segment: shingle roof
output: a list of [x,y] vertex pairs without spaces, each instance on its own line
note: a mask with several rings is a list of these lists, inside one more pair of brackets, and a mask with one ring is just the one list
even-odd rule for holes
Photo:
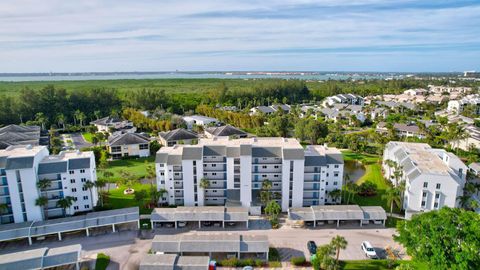
[[168,157],[169,156],[168,153],[156,153],[155,163],[167,163]]
[[56,162],[40,163],[38,169],[38,174],[55,174],[65,172],[67,171],[67,161],[62,161],[60,162]]
[[165,140],[168,141],[175,141],[186,140],[197,139],[198,135],[197,134],[187,130],[181,128],[166,132],[160,132],[159,135],[161,137]]
[[245,136],[248,134],[247,133],[237,128],[230,125],[224,125],[226,126],[216,127],[210,127],[206,129],[206,133],[207,132],[215,136],[232,136],[236,135],[241,136]]
[[4,149],[12,145],[28,145],[26,144],[35,145],[39,145],[41,137],[41,130],[39,126],[27,126],[11,125],[0,128],[0,149]]
[[305,158],[305,166],[325,166],[326,164],[326,158],[323,156],[310,156],[306,155]]
[[282,156],[282,149],[279,147],[252,147],[252,157],[276,157],[281,158]]
[[304,159],[304,149],[294,149],[284,148],[283,151],[283,158],[287,160],[300,160]]
[[214,146],[208,145],[210,146],[204,146],[203,149],[203,155],[206,156],[225,156],[226,154],[226,147],[224,146]]
[[5,169],[8,170],[19,169],[32,168],[33,166],[34,157],[13,157],[7,159]]
[[344,164],[344,162],[342,154],[334,154],[328,153],[330,154],[326,154],[326,160],[328,164]]
[[115,123],[122,122],[123,120],[117,117],[112,117],[108,116],[108,117],[101,118],[97,120],[90,122],[92,124],[102,125],[106,125]]
[[90,168],[90,158],[73,158],[68,160],[68,166],[69,170],[73,170],[80,169]]
[[183,147],[182,158],[182,160],[201,160],[202,158],[202,154],[203,148],[201,147]]
[[111,146],[127,145],[136,144],[145,144],[150,142],[149,138],[137,133],[126,133],[124,134],[120,134],[116,136],[113,136],[108,139],[108,144]]

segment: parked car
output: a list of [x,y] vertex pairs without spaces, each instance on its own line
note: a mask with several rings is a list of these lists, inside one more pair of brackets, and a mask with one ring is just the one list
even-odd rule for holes
[[253,267],[251,266],[246,266],[241,269],[243,270],[253,270]]
[[313,241],[308,241],[307,244],[308,251],[310,252],[310,255],[312,255],[316,254],[317,248],[317,246],[315,242]]
[[179,222],[178,223],[178,227],[181,228],[185,227],[187,224],[187,222],[181,222],[183,221]]
[[206,227],[212,226],[212,222],[208,221],[205,221],[205,223],[204,221],[202,225]]
[[361,245],[361,247],[365,254],[367,258],[375,259],[379,258],[378,257],[375,250],[371,244],[367,241],[363,241]]

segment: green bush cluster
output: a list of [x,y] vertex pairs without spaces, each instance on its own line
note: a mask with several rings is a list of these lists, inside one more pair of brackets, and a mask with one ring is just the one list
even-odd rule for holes
[[292,257],[290,261],[292,265],[299,266],[301,266],[305,264],[306,262],[306,258],[303,256],[300,256],[296,257]]
[[280,261],[280,255],[277,249],[272,247],[269,248],[269,253],[268,255],[269,261]]
[[230,258],[228,259],[220,260],[217,264],[218,266],[229,267],[241,267],[250,266],[261,267],[265,265],[265,264],[262,260],[256,259],[257,260],[251,259],[244,259]]
[[110,257],[107,255],[103,253],[98,253],[95,265],[95,270],[105,270],[109,264],[110,260]]

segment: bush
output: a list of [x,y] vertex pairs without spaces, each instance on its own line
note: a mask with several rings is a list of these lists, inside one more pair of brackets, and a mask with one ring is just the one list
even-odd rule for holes
[[238,263],[238,259],[236,258],[229,258],[231,259],[226,259],[218,261],[217,264],[218,266],[229,267],[236,267]]
[[368,181],[364,182],[359,186],[359,189],[358,194],[361,196],[375,196],[377,193],[377,186],[375,183]]
[[269,261],[280,261],[280,256],[278,250],[276,248],[270,247],[269,250]]
[[110,257],[107,255],[103,253],[98,253],[95,265],[95,270],[105,270],[109,264],[110,260]]
[[269,267],[274,268],[278,268],[282,267],[282,265],[280,261],[270,261],[268,264]]
[[244,259],[240,260],[236,258],[232,258],[228,259],[220,260],[217,264],[218,266],[227,267],[238,267],[253,266],[260,267],[264,265],[263,261],[259,260],[249,259]]
[[277,219],[273,219],[271,220],[270,221],[270,222],[272,229],[277,229],[281,226],[279,224],[279,220]]
[[292,257],[290,261],[291,263],[292,264],[296,266],[301,266],[305,264],[306,262],[306,258],[304,256],[300,256],[298,257]]

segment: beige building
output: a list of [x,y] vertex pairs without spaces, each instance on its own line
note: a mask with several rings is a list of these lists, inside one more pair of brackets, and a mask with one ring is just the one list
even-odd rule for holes
[[148,157],[150,154],[149,146],[150,140],[149,138],[141,134],[135,133],[125,133],[114,136],[109,137],[108,142],[107,148],[109,153],[113,159],[120,159],[123,157],[135,156],[142,157]]

